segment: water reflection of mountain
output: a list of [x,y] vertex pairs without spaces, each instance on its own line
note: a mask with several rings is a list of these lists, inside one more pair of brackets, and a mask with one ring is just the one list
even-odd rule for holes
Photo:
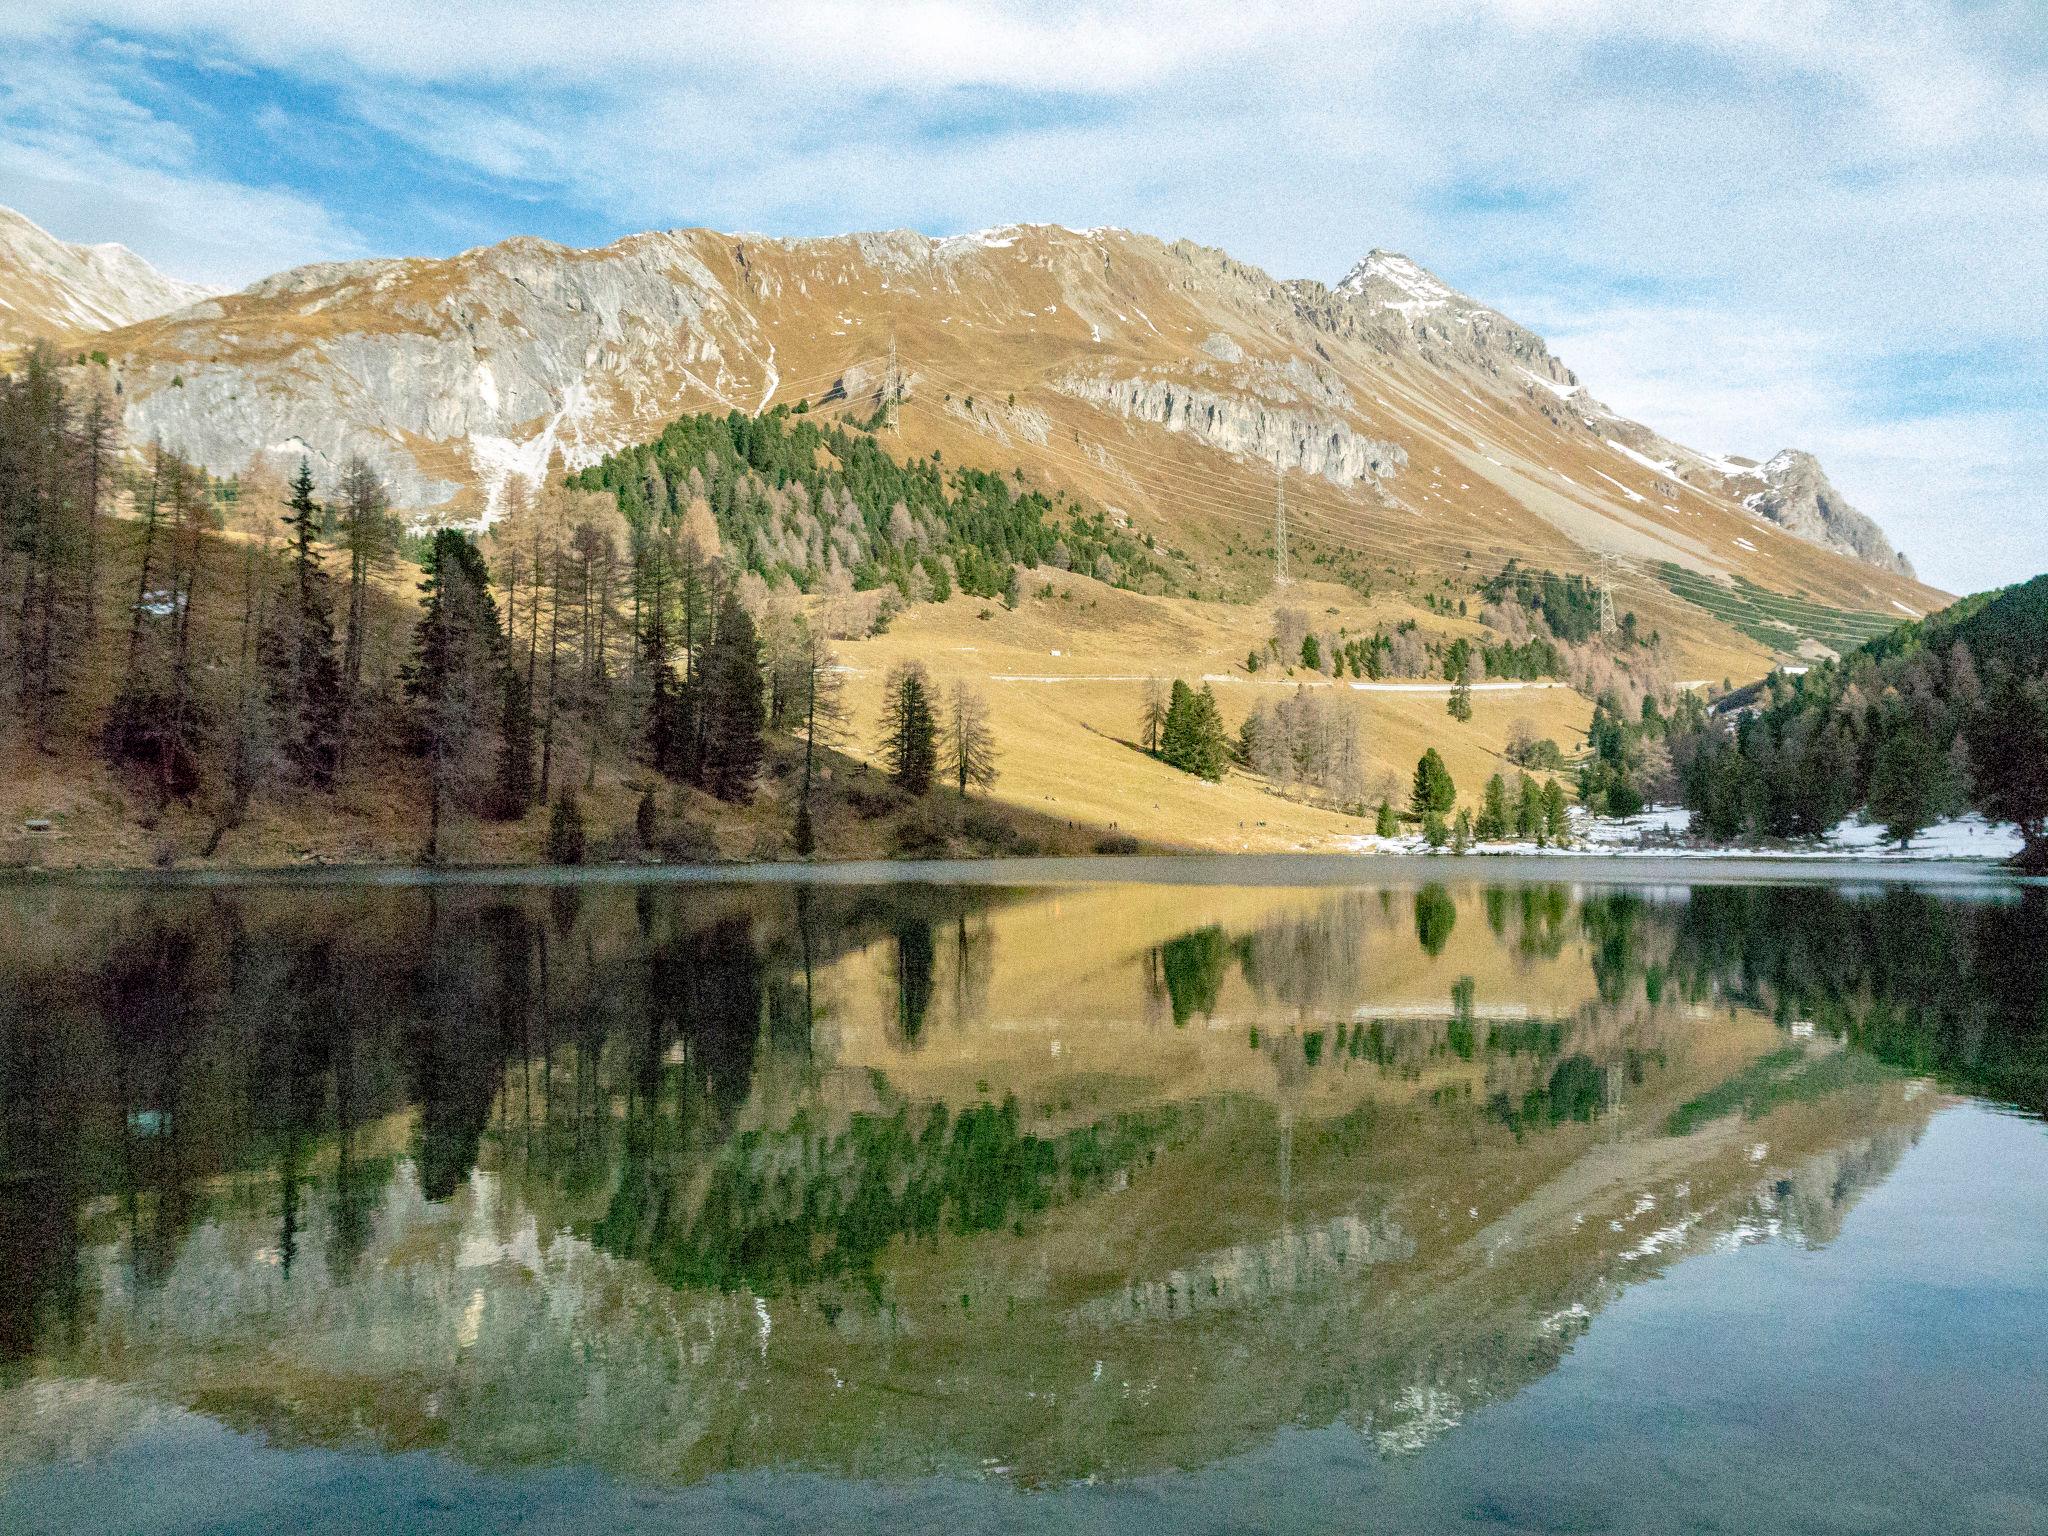
[[104,1414],[112,1383],[292,1441],[438,1445],[483,1462],[574,1459],[666,1478],[770,1462],[876,1475],[999,1464],[1027,1481],[1203,1463],[1290,1424],[1348,1423],[1389,1451],[1419,1444],[1550,1369],[1613,1294],[1693,1250],[1753,1240],[1830,1241],[1861,1192],[1883,1179],[1941,1100],[1922,1075],[2040,1105],[2042,907],[1712,888],[1675,901],[1539,888],[1373,892],[1136,888],[994,893],[887,887],[126,895],[19,892],[0,950],[2,1350],[13,1382],[0,1440],[21,1422],[20,1395]]

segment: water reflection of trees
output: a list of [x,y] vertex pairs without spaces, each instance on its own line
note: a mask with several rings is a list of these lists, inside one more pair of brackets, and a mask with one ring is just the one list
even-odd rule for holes
[[[1418,1382],[1474,1404],[1540,1375],[1570,1343],[1559,1328],[1686,1234],[1785,1229],[1824,1242],[1860,1189],[1884,1175],[1918,1125],[1886,1060],[2039,1106],[2042,907],[1705,888],[1684,902],[1445,884],[1451,931],[1431,958],[1417,893],[1345,892],[1198,908],[1185,932],[1132,944],[1085,1017],[1173,1060],[1230,1054],[1223,1086],[1147,1097],[1146,1063],[1131,1064],[1113,1111],[1086,1107],[1079,1076],[942,1104],[833,1063],[830,1028],[813,1055],[813,1021],[856,986],[905,1076],[974,1070],[972,1039],[936,1038],[927,1018],[971,1026],[996,978],[1021,975],[989,895],[905,890],[603,888],[131,896],[39,915],[0,940],[0,1363],[95,1337],[94,1284],[122,1265],[134,1325],[103,1324],[125,1349],[154,1328],[215,1350],[221,1316],[256,1339],[309,1316],[334,1354],[385,1337],[381,1363],[338,1373],[394,1394],[464,1382],[471,1425],[502,1424],[507,1447],[652,1442],[651,1417],[689,1445],[715,1414],[725,1427],[693,1453],[701,1469],[819,1447],[836,1431],[814,1393],[820,1365],[858,1349],[887,1423],[844,1421],[844,1461],[1011,1439],[1060,1476],[1222,1455],[1278,1421],[1361,1424],[1398,1438],[1442,1415],[1403,1407]],[[1031,1380],[1079,1381],[1113,1347],[1131,1378],[1168,1382],[1147,1431],[1058,1434],[901,1390],[944,1374],[977,1395]],[[490,1293],[493,1375],[472,1355],[414,1382],[403,1317],[452,1352],[429,1282],[435,1263],[466,1267],[456,1299]],[[1579,1228],[1586,1150],[1634,1137],[1671,1173],[1657,1212],[1601,1211]],[[1777,1116],[1766,1138],[1788,1161],[1759,1168],[1726,1136],[1662,1142],[1727,1115]],[[1512,1209],[1534,1210],[1518,1262],[1476,1261],[1469,1237]],[[1868,1047],[1848,1052],[1688,1003],[1750,1003]],[[179,1315],[179,1284],[255,1273],[231,1309]],[[1163,1012],[1184,1023],[1243,1005],[1266,1030],[1143,1035]],[[1188,1361],[1221,1358],[1257,1387],[1249,1417]],[[779,1376],[748,1333],[756,1296],[773,1306]],[[642,1415],[628,1387],[657,1379],[666,1415]],[[504,1259],[522,1231],[541,1245],[531,1270]],[[348,1280],[353,1289],[323,1316],[309,1293]],[[485,1252],[456,1258],[450,1211]],[[245,1238],[292,1272],[274,1288]],[[1236,1082],[1249,1034],[1259,1088]],[[1060,975],[1065,955],[1023,957]]]
[[504,891],[430,887],[329,893],[74,892],[47,899],[0,940],[0,1362],[23,1359],[41,1328],[76,1324],[81,1246],[112,1223],[137,1286],[165,1276],[195,1225],[261,1177],[270,1185],[277,1260],[288,1275],[316,1221],[331,1278],[345,1279],[371,1239],[372,1214],[395,1166],[387,1125],[399,1123],[425,1199],[442,1200],[461,1187],[495,1135],[541,1205],[576,1211],[658,1161],[654,1107],[680,1108],[683,1130],[659,1131],[698,1153],[728,1138],[766,1051],[802,1073],[810,1056],[813,968],[886,932],[924,953],[922,990],[929,995],[932,922],[964,915],[987,898],[929,893],[708,892],[676,888]]
[[1847,899],[1826,888],[1786,887],[1708,887],[1695,890],[1677,922],[1674,964],[1694,990],[1717,986],[1724,995],[1774,1013],[1782,1022],[1807,1021],[1891,1066],[1940,1078],[1965,1090],[2048,1114],[2048,891],[2030,887],[1999,900],[1955,901],[1899,886],[1873,898]]
[[[988,1103],[951,1110],[902,1100],[881,1083],[820,1113],[811,1048],[817,973],[838,955],[880,944],[884,997],[905,1046],[920,1041],[945,948],[956,1017],[976,1014],[996,968],[985,894],[598,888],[526,892],[458,888],[238,895],[173,892],[51,898],[0,943],[0,1360],[21,1361],[40,1337],[67,1337],[88,1313],[79,1255],[113,1242],[135,1287],[160,1282],[197,1225],[229,1203],[259,1201],[282,1269],[318,1253],[330,1281],[346,1281],[373,1240],[374,1213],[402,1158],[428,1201],[446,1199],[483,1160],[512,1178],[544,1231],[571,1229],[681,1285],[867,1285],[890,1243],[1005,1230],[1099,1190],[1189,1134],[1193,1108],[1131,1110],[1083,1125],[1038,1126],[997,1088]],[[1873,1064],[1925,1074],[2041,1112],[2048,1109],[2048,896],[1965,903],[1902,890],[1857,899],[1816,887],[1705,887],[1667,905],[1617,891],[1574,901],[1559,887],[1346,894],[1242,928],[1207,921],[1157,945],[1144,972],[1178,1024],[1211,1015],[1234,980],[1292,1022],[1257,1041],[1287,1092],[1347,1069],[1430,1086],[1431,1103],[1526,1135],[1593,1120],[1663,1067],[1661,1036],[1640,1024],[1688,1000],[1734,1002],[1845,1040],[1854,1053],[1769,1052],[1657,1113],[1662,1133],[1836,1095],[1876,1081]],[[1582,943],[1588,991],[1580,1005],[1523,1011],[1502,1005],[1502,981],[1444,974],[1441,1007],[1374,1010],[1375,946],[1433,952],[1442,971],[1460,971],[1482,950],[1553,959]],[[793,1085],[770,1115],[761,1109],[764,1080]]]

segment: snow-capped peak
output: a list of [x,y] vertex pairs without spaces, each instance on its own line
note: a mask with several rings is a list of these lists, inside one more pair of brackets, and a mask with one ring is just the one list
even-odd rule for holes
[[1380,306],[1413,315],[1435,311],[1462,296],[1403,254],[1375,248],[1348,273],[1338,286],[1338,292],[1379,301]]

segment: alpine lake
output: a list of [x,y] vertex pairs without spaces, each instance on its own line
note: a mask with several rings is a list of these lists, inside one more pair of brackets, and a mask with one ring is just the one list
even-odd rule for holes
[[880,868],[764,877],[413,878],[0,885],[0,1531],[39,1532],[401,1532],[2048,1531],[2048,889],[1958,870],[1897,883],[1847,871],[1548,861],[1221,860]]

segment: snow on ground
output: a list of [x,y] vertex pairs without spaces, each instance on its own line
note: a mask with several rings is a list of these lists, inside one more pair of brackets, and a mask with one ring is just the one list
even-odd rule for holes
[[1675,462],[1656,460],[1613,439],[1606,438],[1606,445],[1618,453],[1645,468],[1665,476],[1675,475],[1677,468]]
[[1520,369],[1530,381],[1562,399],[1567,399],[1579,393],[1582,387],[1578,385],[1563,384],[1525,368]]
[[[2023,843],[2016,827],[1989,823],[1976,814],[1930,826],[1902,850],[1889,843],[1882,827],[1847,818],[1820,840],[1759,846],[1702,847],[1688,843],[1690,812],[1681,807],[1657,806],[1631,818],[1595,818],[1576,806],[1570,811],[1573,841],[1571,846],[1539,848],[1531,842],[1509,841],[1474,844],[1473,854],[1538,854],[1557,857],[1593,857],[1640,853],[1692,858],[1858,859],[1889,862],[1923,860],[2007,860],[2019,852]],[[1419,832],[1386,838],[1368,834],[1337,838],[1332,846],[1339,851],[1362,853],[1413,853],[1429,851]]]

